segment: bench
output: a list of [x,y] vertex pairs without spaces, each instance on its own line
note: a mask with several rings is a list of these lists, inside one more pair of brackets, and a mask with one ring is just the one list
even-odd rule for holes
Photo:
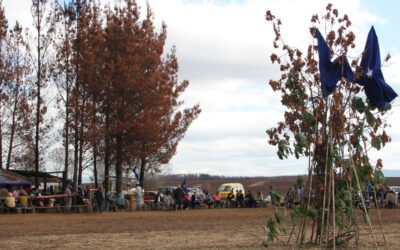
[[15,209],[17,214],[32,212],[32,207],[16,207]]
[[35,213],[41,211],[45,212],[49,211],[62,212],[71,212],[75,210],[78,213],[80,213],[84,211],[84,210],[88,211],[88,209],[87,205],[71,205],[70,207],[66,206],[32,206],[31,211],[32,209],[32,213]]
[[14,213],[18,214],[31,212],[32,210],[32,208],[30,207],[16,207],[12,208],[6,207],[4,207],[0,210],[2,210],[2,213]]

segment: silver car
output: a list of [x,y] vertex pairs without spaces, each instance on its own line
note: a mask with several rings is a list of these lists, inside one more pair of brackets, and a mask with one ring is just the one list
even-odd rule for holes
[[205,195],[203,191],[201,190],[203,189],[197,188],[186,188],[186,193],[187,191],[190,196],[191,197],[194,193],[196,198],[202,201],[204,201],[205,197]]

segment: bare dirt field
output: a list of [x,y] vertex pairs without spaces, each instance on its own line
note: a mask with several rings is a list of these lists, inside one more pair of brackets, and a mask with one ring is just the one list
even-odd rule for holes
[[[267,249],[261,246],[261,241],[267,237],[261,226],[274,212],[274,208],[269,208],[243,209],[208,209],[177,211],[141,211],[94,214],[81,213],[77,214],[50,213],[44,214],[0,214],[0,249]],[[386,210],[381,210],[387,244],[384,248],[382,234],[377,218],[375,209],[371,209],[371,218],[379,249],[400,249],[400,209]],[[360,249],[374,248],[374,240],[368,226],[360,219],[359,225],[362,241],[360,245]],[[296,249],[281,243],[272,247],[272,249]],[[285,236],[281,239],[286,242],[289,236]],[[290,215],[285,218],[290,222]]]

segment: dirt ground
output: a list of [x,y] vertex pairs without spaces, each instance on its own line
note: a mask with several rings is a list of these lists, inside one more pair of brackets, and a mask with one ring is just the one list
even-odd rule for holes
[[[260,245],[262,240],[266,238],[266,234],[260,225],[265,223],[274,211],[272,207],[267,208],[245,209],[208,209],[177,211],[156,211],[108,212],[100,214],[75,213],[71,214],[56,213],[38,214],[0,214],[0,249],[266,249]],[[383,238],[376,214],[376,210],[371,209],[371,218],[379,249],[400,249],[400,209],[388,210],[381,210],[387,244],[383,248]],[[360,221],[359,225],[362,241],[359,249],[374,248],[374,240],[370,230],[364,222]],[[274,249],[294,249],[296,248],[281,244],[270,247]],[[289,236],[283,236],[282,240],[286,242]],[[289,213],[285,220],[290,221]]]

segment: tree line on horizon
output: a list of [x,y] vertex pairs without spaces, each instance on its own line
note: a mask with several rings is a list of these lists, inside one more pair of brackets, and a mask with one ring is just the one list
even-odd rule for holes
[[146,175],[152,172],[159,172],[163,164],[167,164],[176,152],[177,146],[190,125],[202,111],[198,104],[188,108],[183,107],[184,102],[180,97],[189,85],[188,80],[178,81],[178,65],[175,46],[169,52],[164,52],[167,35],[167,29],[164,22],[159,31],[155,28],[153,14],[149,5],[142,18],[138,4],[133,0],[125,0],[114,6],[104,6],[94,0],[72,0],[61,2],[54,0],[32,0],[31,6],[33,30],[25,29],[17,21],[10,29],[3,5],[0,0],[0,159],[0,168],[11,169],[36,170],[35,187],[39,184],[37,171],[44,170],[51,157],[63,161],[64,186],[71,177],[74,190],[82,183],[82,174],[85,169],[92,170],[96,185],[102,179],[107,191],[110,176],[116,176],[116,191],[121,192],[122,177],[135,171],[142,186]]

